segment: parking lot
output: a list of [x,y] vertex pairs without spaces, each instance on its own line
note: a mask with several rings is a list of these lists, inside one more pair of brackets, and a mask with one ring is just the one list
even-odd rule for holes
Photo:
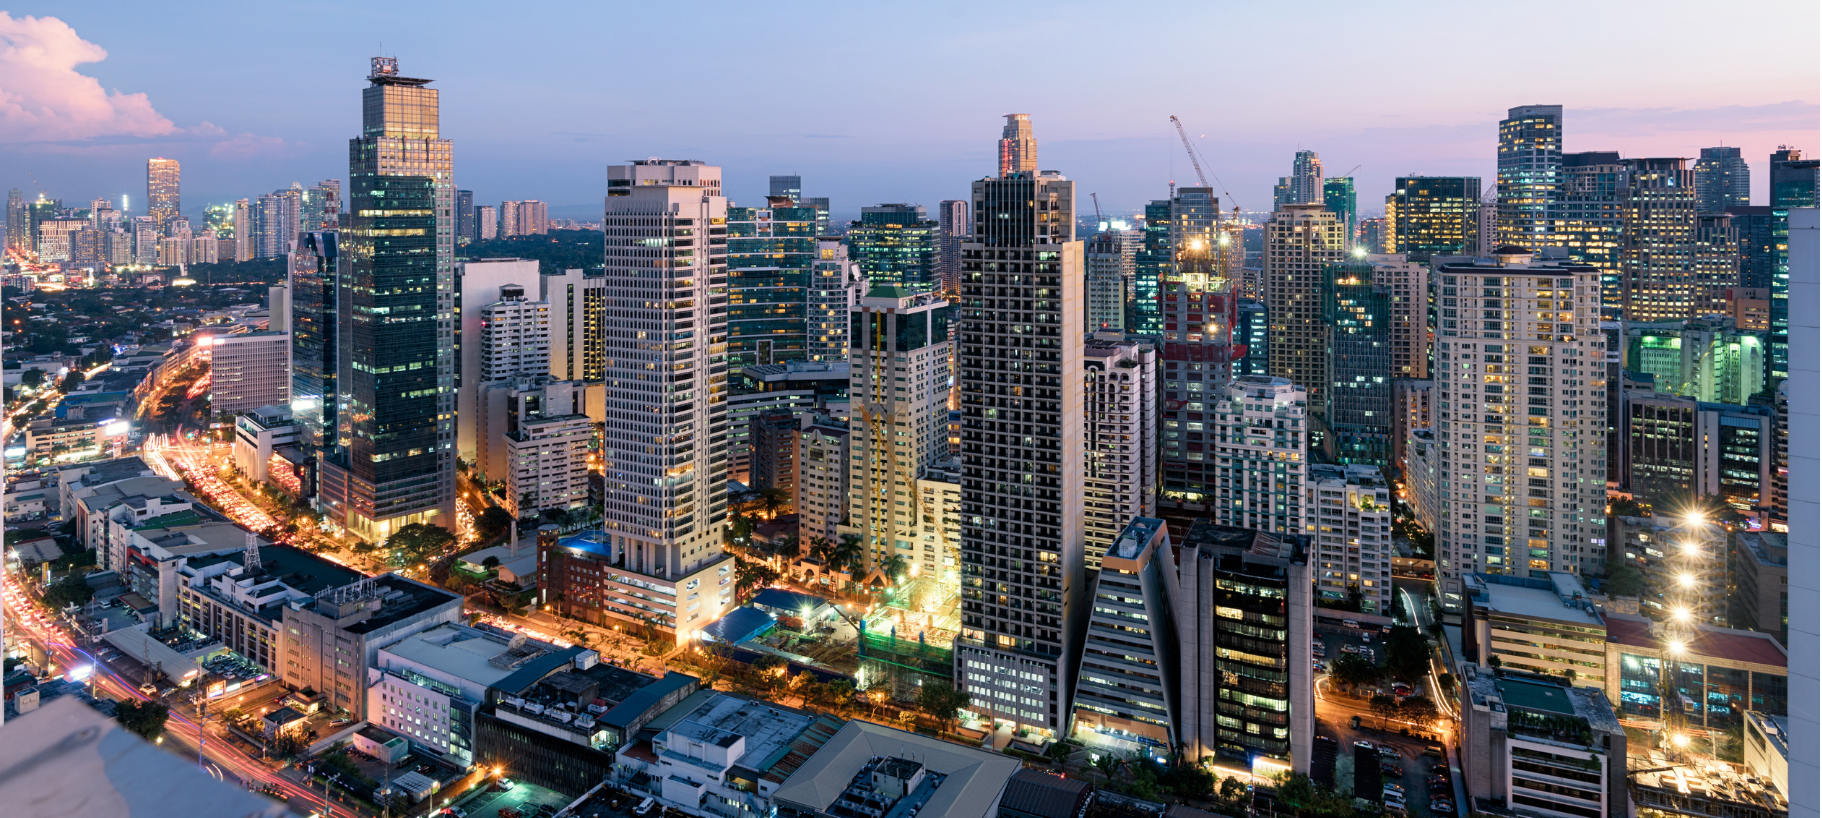
[[549,807],[542,815],[552,814],[576,799],[570,796],[531,784],[519,782],[512,785],[510,789],[497,789],[493,786],[478,786],[471,795],[451,806],[469,818],[498,818],[502,809],[516,810],[524,818],[538,818],[541,807]]
[[604,787],[597,795],[580,805],[570,814],[575,818],[682,818],[683,814],[654,803],[642,816],[636,809],[647,797],[642,793],[631,793],[610,787]]
[[[1372,719],[1363,716],[1361,730],[1352,729],[1350,719],[1338,723],[1328,718],[1317,719],[1318,749],[1335,753],[1334,787],[1339,793],[1381,801],[1386,783],[1401,787],[1409,818],[1452,818],[1460,812],[1454,792],[1455,775],[1446,759],[1424,754],[1426,747],[1439,746],[1432,742],[1377,730]],[[1444,776],[1435,792],[1447,794],[1449,812],[1436,813],[1431,810],[1431,784],[1438,774]]]

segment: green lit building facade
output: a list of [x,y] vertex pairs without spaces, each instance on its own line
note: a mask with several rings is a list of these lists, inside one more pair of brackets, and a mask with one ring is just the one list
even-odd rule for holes
[[1169,274],[1172,262],[1171,229],[1172,208],[1170,200],[1154,200],[1146,205],[1143,241],[1135,257],[1135,268],[1132,301],[1129,306],[1127,326],[1130,333],[1156,339],[1162,337],[1163,325],[1160,309],[1160,290],[1162,283]]
[[1353,177],[1336,177],[1323,180],[1323,202],[1325,207],[1336,215],[1337,220],[1343,225],[1349,247],[1354,246],[1357,237],[1356,230],[1358,221],[1357,200],[1355,185]]

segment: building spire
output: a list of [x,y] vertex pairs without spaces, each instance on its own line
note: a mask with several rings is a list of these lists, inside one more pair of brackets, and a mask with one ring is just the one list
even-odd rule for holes
[[1017,172],[1036,172],[1036,144],[1028,114],[1005,114],[1006,122],[999,145],[999,176],[1003,178]]

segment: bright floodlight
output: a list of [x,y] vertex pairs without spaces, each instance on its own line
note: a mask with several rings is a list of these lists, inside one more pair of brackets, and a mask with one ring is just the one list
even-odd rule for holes
[[1689,573],[1683,573],[1678,576],[1678,583],[1686,588],[1693,588],[1696,584],[1696,579],[1694,575]]
[[1689,609],[1685,607],[1679,607],[1672,610],[1672,617],[1681,622],[1687,622],[1691,617],[1691,613]]
[[1673,655],[1679,655],[1683,653],[1686,647],[1686,643],[1680,640],[1671,640],[1666,643],[1667,651]]

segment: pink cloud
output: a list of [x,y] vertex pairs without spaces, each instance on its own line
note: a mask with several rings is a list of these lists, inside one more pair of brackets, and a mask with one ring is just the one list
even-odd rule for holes
[[78,72],[77,66],[106,59],[106,50],[81,38],[69,25],[54,17],[18,17],[0,10],[0,143],[14,143],[92,139],[99,137],[155,137],[175,134],[178,129],[169,119],[155,111],[144,93],[128,94],[103,88],[97,80]]
[[215,142],[210,148],[209,152],[212,157],[225,160],[247,160],[263,156],[280,155],[290,153],[302,146],[297,143],[289,142],[281,138],[272,136],[261,136],[250,133],[243,133]]

